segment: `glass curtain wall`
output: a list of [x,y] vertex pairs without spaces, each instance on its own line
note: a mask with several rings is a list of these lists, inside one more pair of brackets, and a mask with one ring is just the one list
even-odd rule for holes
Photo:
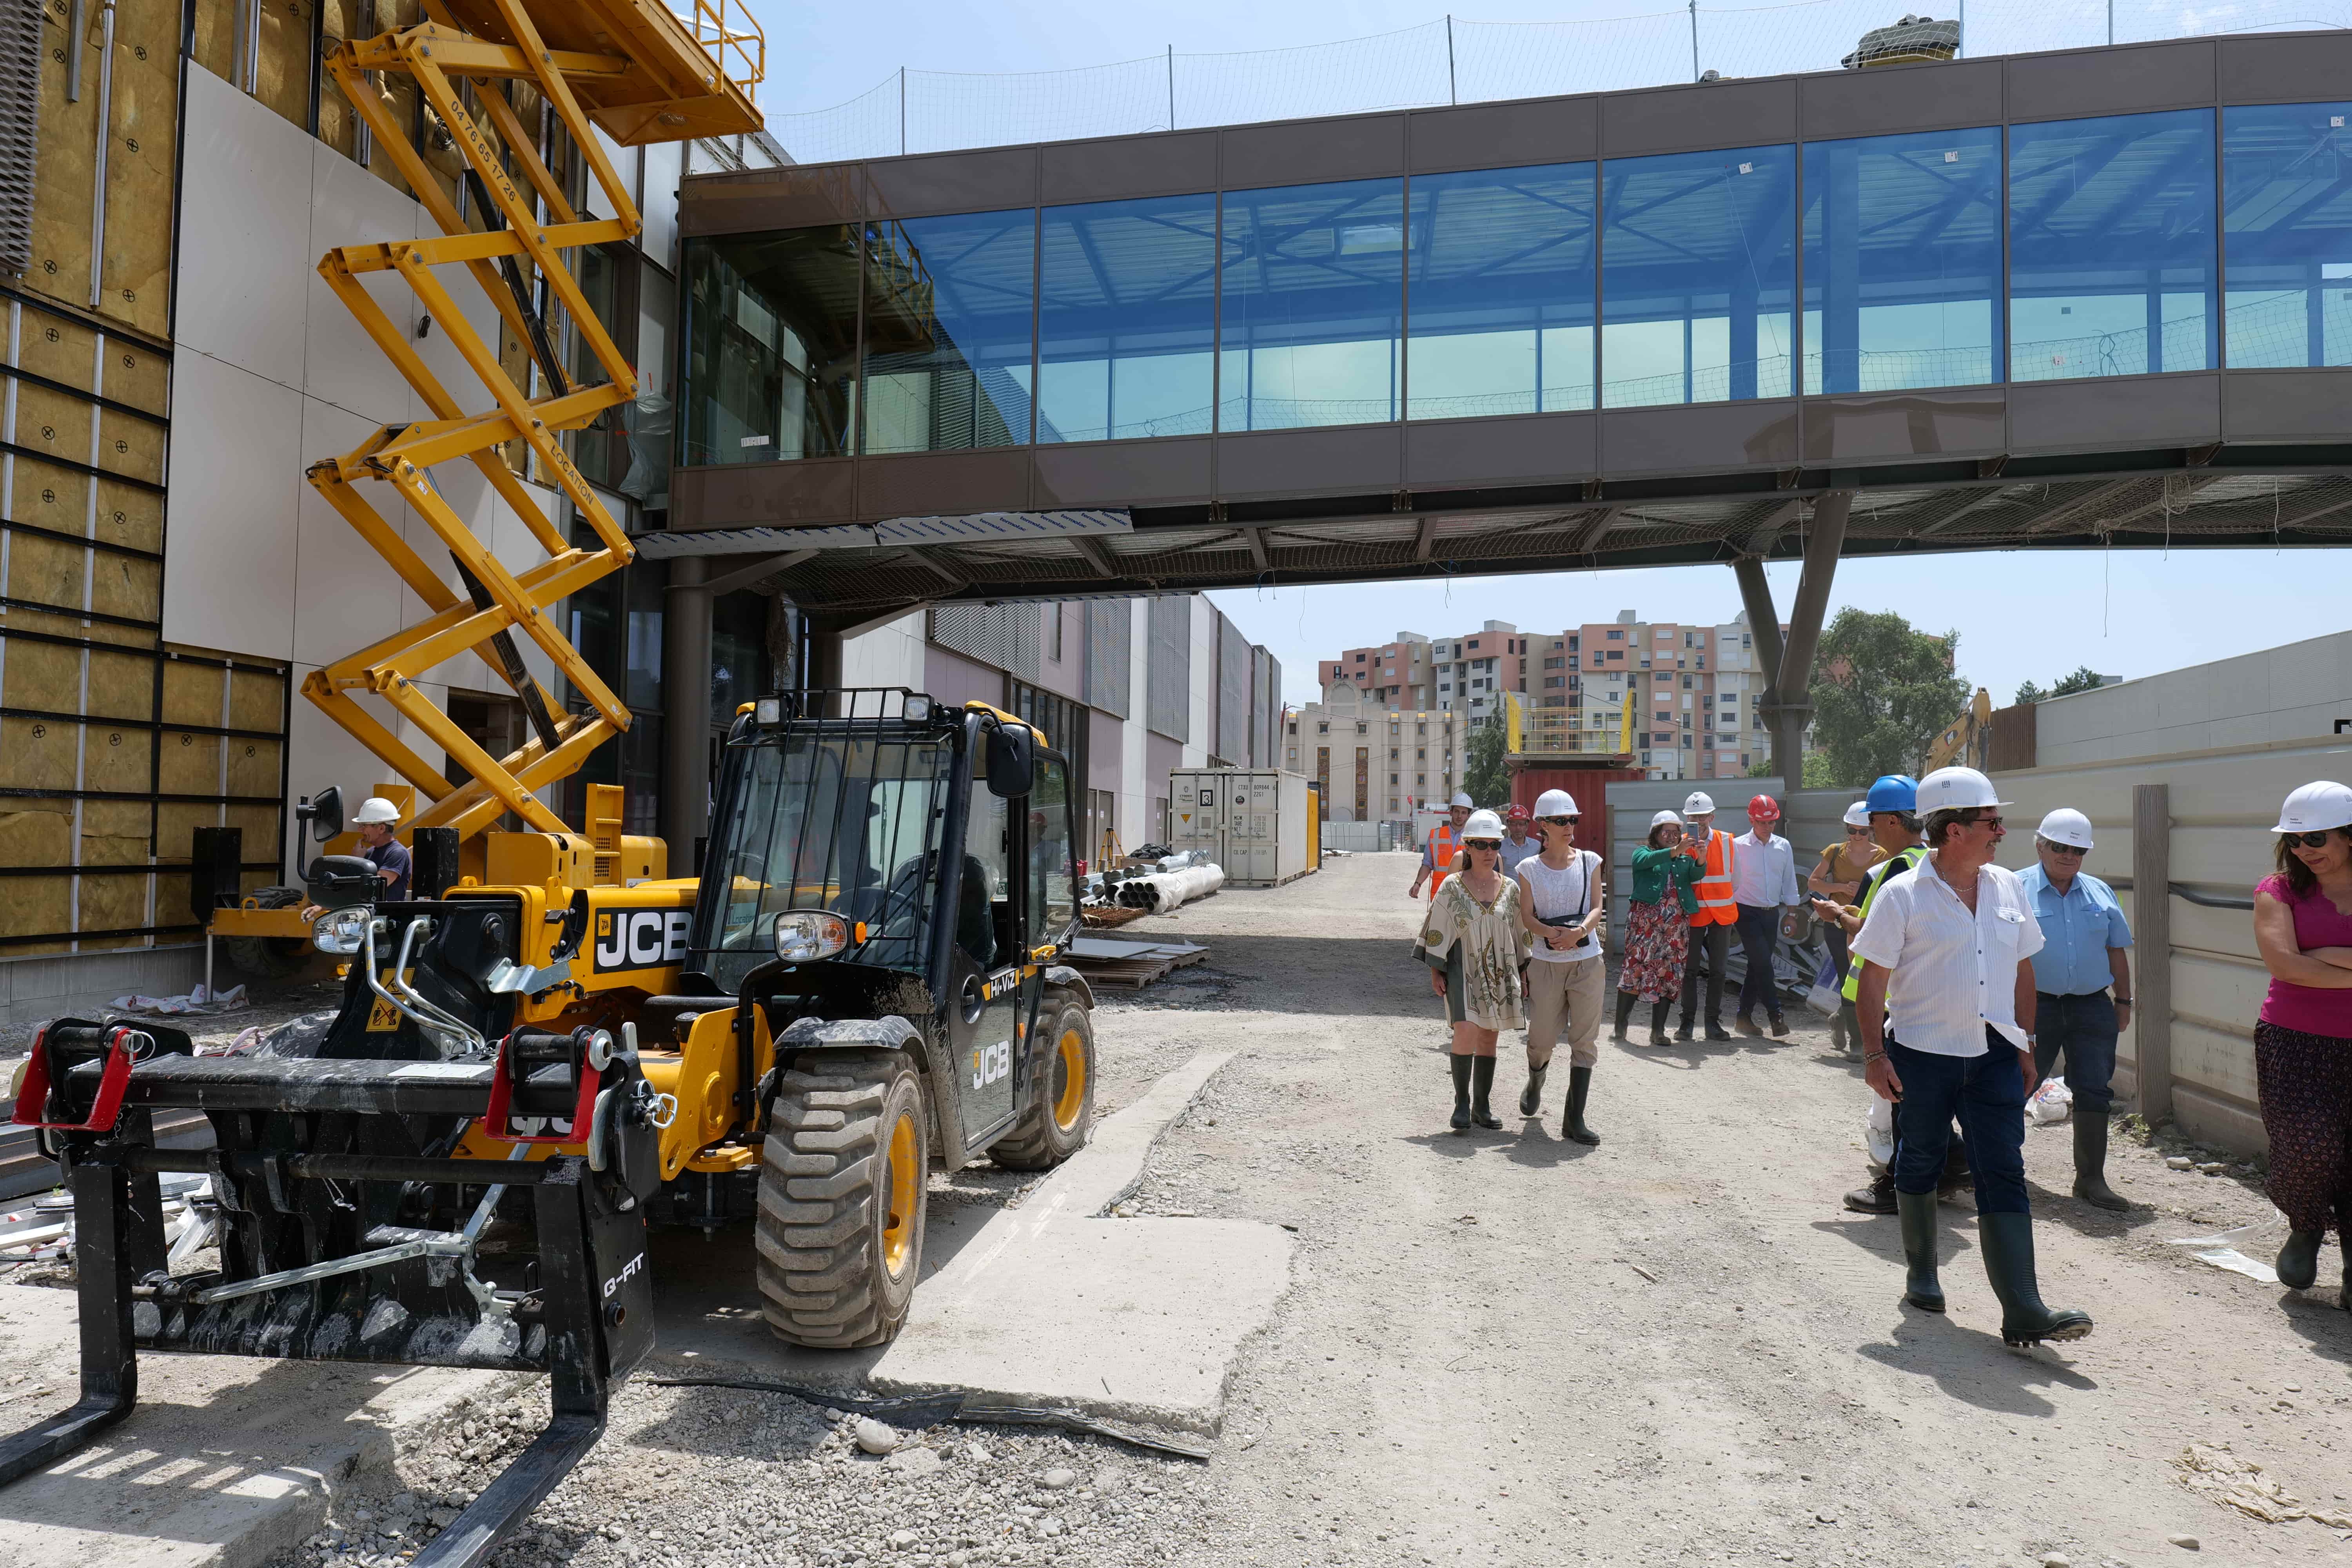
[[1792,389],[1796,149],[1782,145],[1607,161],[1602,166],[1601,403],[1604,408],[1684,404],[1785,395]]
[[1986,384],[2000,379],[2001,302],[2001,138],[1998,127],[1808,143],[1803,150],[1804,390],[1809,394],[1873,392]]
[[2343,366],[2352,363],[2352,102],[2224,109],[2223,115],[2223,213],[2227,358],[2233,368]]
[[1036,211],[1026,209],[879,222],[867,225],[864,453],[877,454],[955,450],[1025,444],[1031,439],[1032,361],[1036,258]]
[[685,384],[678,435],[678,461],[685,465],[715,465],[845,455],[851,450],[856,409],[858,266],[855,231],[845,225],[688,242],[685,263],[687,304]]
[[2209,369],[2217,364],[2215,124],[2209,109],[2012,126],[2009,134],[2011,379],[2032,381]]
[[1228,431],[1292,428],[1396,420],[1402,390],[1404,221],[1402,180],[1384,179],[1225,193],[1220,248],[1219,428]]
[[1410,188],[1408,417],[1428,419],[1592,408],[1594,396],[1595,168],[1590,162],[1415,176]]
[[1216,197],[1204,194],[1045,208],[1042,217],[1037,441],[1046,443],[1205,433],[1213,427],[1216,252]]

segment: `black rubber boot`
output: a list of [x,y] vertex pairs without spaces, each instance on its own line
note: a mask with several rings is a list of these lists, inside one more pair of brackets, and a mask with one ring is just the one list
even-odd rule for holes
[[2104,1111],[2076,1117],[2074,1122],[2074,1147],[2075,1177],[2073,1187],[2074,1195],[2097,1207],[2116,1212],[2127,1211],[2130,1203],[2109,1186],[2103,1173],[2108,1148],[2110,1127]]
[[1473,1058],[1454,1053],[1449,1058],[1454,1090],[1454,1103],[1450,1124],[1456,1131],[1467,1129],[1471,1125],[1470,1091]]
[[1598,1145],[1601,1139],[1584,1123],[1583,1113],[1587,1103],[1592,1075],[1591,1068],[1571,1066],[1567,1107],[1563,1122],[1563,1131],[1569,1139],[1584,1145]]
[[1472,1104],[1471,1120],[1477,1127],[1492,1130],[1499,1129],[1503,1123],[1492,1111],[1489,1101],[1496,1067],[1496,1058],[1492,1057],[1475,1057],[1470,1058],[1472,1065]]
[[1895,1194],[1906,1271],[1905,1300],[1922,1310],[1939,1313],[1946,1311],[1946,1300],[1937,1277],[1937,1200],[1934,1194]]
[[2054,1310],[2042,1303],[2038,1291],[2031,1217],[2027,1213],[1997,1213],[1979,1215],[1979,1237],[1989,1281],[2002,1308],[2001,1335],[2006,1345],[2023,1347],[2048,1342],[2070,1342],[2086,1337],[2094,1329],[2090,1316],[2078,1310]]
[[1790,1034],[1790,1028],[1782,1016],[1776,1014],[1771,1016],[1769,1026],[1771,1035],[1777,1038],[1785,1038]]
[[[1665,1024],[1672,1004],[1662,1001],[1653,1005],[1649,1045],[1654,1047],[1664,1047],[1669,1043]],[[1689,1030],[1686,1025],[1675,1037],[1684,1040],[1690,1039]]]
[[1839,1015],[1832,1016],[1830,1024],[1830,1027],[1832,1048],[1840,1054],[1850,1054],[1844,1020],[1842,1009]]
[[[2317,1274],[2318,1255],[2325,1237],[2325,1231],[2291,1230],[2289,1237],[2277,1258],[2275,1267],[2282,1283],[2292,1289],[2308,1289],[2315,1284]],[[2347,1278],[2352,1278],[2352,1259],[2347,1259]]]
[[1893,1214],[1897,1212],[1896,1195],[1891,1168],[1876,1168],[1868,1185],[1845,1193],[1843,1202],[1848,1210],[1873,1215]]
[[1638,998],[1635,993],[1620,990],[1617,995],[1612,1039],[1621,1044],[1629,1043],[1629,1028],[1633,1007]]
[[1530,1068],[1518,1104],[1519,1111],[1524,1116],[1533,1117],[1539,1114],[1541,1093],[1549,1070],[1549,1063],[1542,1067]]

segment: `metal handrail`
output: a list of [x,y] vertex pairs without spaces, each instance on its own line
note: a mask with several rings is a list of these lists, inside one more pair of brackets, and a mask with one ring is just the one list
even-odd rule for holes
[[[765,36],[756,17],[740,0],[694,0],[690,16],[681,8],[674,12],[730,81],[741,90],[747,99],[756,99],[755,89],[765,80]],[[741,73],[729,68],[730,53],[741,61]]]

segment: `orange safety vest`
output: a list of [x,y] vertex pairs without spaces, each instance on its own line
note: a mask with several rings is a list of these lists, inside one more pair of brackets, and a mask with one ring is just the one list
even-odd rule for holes
[[1731,874],[1732,834],[1720,830],[1711,830],[1706,856],[1706,873],[1694,887],[1699,908],[1688,917],[1688,923],[1694,928],[1712,924],[1734,924],[1737,919]]
[[1453,871],[1454,859],[1459,852],[1459,841],[1450,821],[1441,823],[1432,829],[1429,842],[1433,873],[1430,888],[1431,896],[1433,900],[1444,881]]

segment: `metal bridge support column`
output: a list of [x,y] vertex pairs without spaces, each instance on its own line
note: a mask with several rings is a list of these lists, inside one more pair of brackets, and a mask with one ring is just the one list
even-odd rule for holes
[[1853,491],[1832,491],[1821,496],[1813,505],[1801,576],[1784,647],[1760,556],[1743,556],[1733,563],[1767,688],[1761,707],[1769,731],[1771,767],[1790,792],[1802,787],[1802,733],[1811,715],[1809,689],[1830,592],[1849,516]]
[[664,629],[663,674],[665,717],[662,822],[672,876],[696,875],[696,843],[707,834],[710,782],[711,595],[707,587],[709,560],[698,556],[678,556],[670,561]]

